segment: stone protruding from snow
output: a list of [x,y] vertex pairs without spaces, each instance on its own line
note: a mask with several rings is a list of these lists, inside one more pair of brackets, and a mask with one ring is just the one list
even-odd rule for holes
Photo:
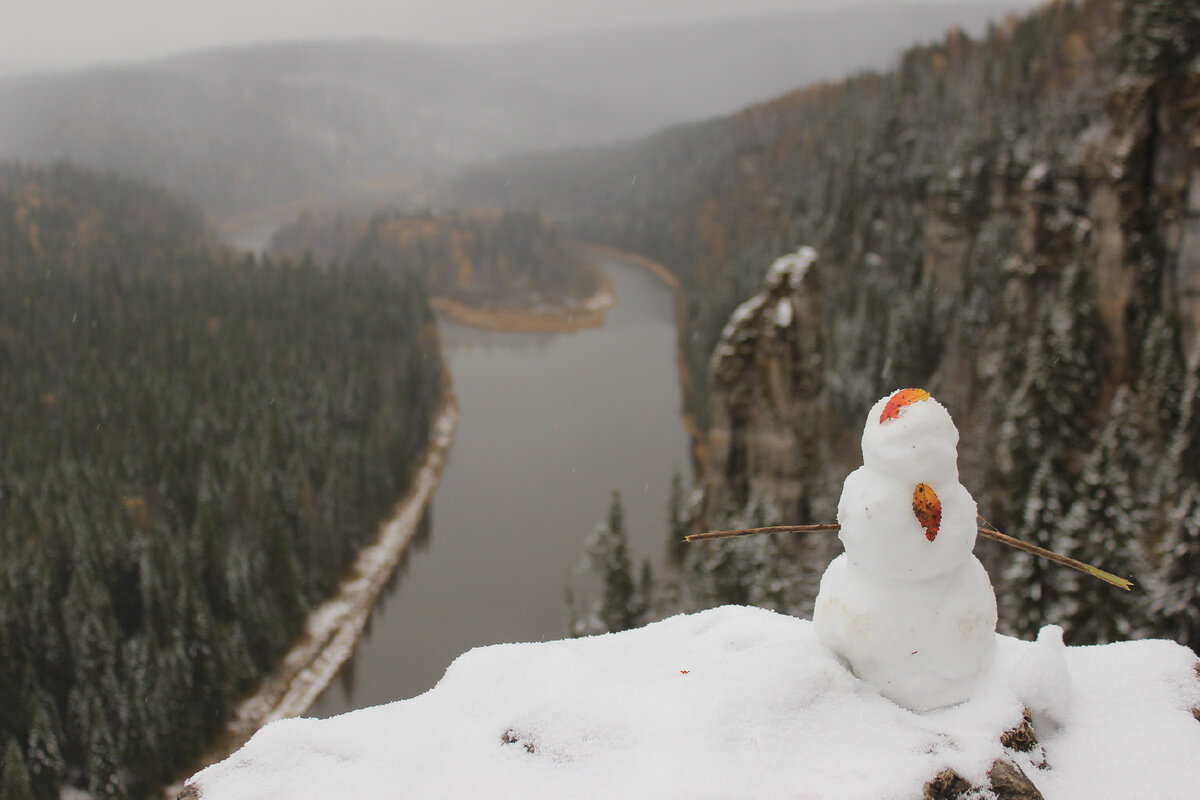
[[[987,573],[972,553],[977,534],[976,504],[958,480],[957,457],[958,433],[946,409],[924,391],[908,389],[879,399],[868,415],[862,439],[864,464],[846,478],[838,508],[839,535],[847,551],[831,563],[822,580],[813,619],[822,642],[849,663],[858,677],[874,685],[882,695],[909,709],[926,710],[966,701],[993,660],[997,615],[995,598]],[[931,506],[923,518],[918,502]]]

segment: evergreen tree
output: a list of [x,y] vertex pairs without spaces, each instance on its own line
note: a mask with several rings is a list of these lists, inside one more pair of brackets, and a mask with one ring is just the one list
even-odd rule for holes
[[5,748],[3,763],[0,767],[3,771],[0,777],[0,800],[35,800],[30,777],[22,751],[15,738],[9,737]]
[[631,604],[631,614],[635,627],[646,624],[650,619],[653,611],[654,597],[654,578],[652,566],[649,560],[643,560],[639,578]]
[[1076,264],[1069,267],[1062,277],[1055,299],[1043,314],[1030,340],[1023,373],[1001,425],[997,456],[1010,510],[1022,509],[1027,505],[1025,496],[1040,464],[1047,458],[1056,458],[1067,471],[1058,473],[1060,478],[1069,476],[1075,454],[1090,441],[1090,418],[1095,402],[1094,389],[1099,383],[1099,333],[1101,325],[1086,272]]
[[682,559],[686,543],[684,539],[687,534],[685,501],[682,474],[676,469],[672,474],[667,513],[667,528],[668,532],[667,553],[672,562],[678,564]]
[[1166,507],[1160,576],[1151,608],[1151,616],[1161,632],[1195,649],[1200,648],[1200,583],[1195,576],[1200,575],[1200,340],[1194,344],[1183,386],[1178,425],[1172,438],[1159,482],[1163,487],[1163,499]]
[[[1135,495],[1135,481],[1140,466],[1132,394],[1123,385],[1114,397],[1108,421],[1097,446],[1087,458],[1069,510],[1062,522],[1059,538],[1064,554],[1123,575],[1145,576],[1139,544],[1149,526],[1149,515],[1143,500]],[[1069,640],[1079,644],[1095,644],[1130,638],[1140,633],[1145,611],[1141,606],[1142,593],[1120,592],[1099,581],[1074,576],[1049,614],[1051,620],[1063,626]]]
[[1170,512],[1171,532],[1165,549],[1161,585],[1152,606],[1152,618],[1160,632],[1200,652],[1200,583],[1196,580],[1200,572],[1200,485],[1192,484]]
[[[1077,578],[1073,570],[1067,570],[1031,554],[1019,551],[1014,554],[1003,574],[1003,590],[1000,598],[1002,607],[1000,626],[1010,634],[1032,639],[1043,625],[1058,622],[1051,614],[1062,605],[1064,595],[1074,592]],[[1066,495],[1066,485],[1060,476],[1063,470],[1062,462],[1049,456],[1041,462],[1034,474],[1020,520],[1018,538],[1050,550],[1070,549],[1061,537],[1061,526],[1070,499]]]
[[[1043,314],[1031,340],[1023,374],[1002,424],[996,453],[1007,506],[1006,522],[1014,536],[1052,550],[1070,550],[1074,545],[1063,538],[1062,524],[1070,505],[1080,454],[1089,450],[1100,367],[1099,350],[1101,325],[1088,273],[1077,262],[1066,269],[1053,302]],[[1011,553],[1000,586],[1006,612],[1001,617],[1001,626],[1011,632],[1031,637],[1061,609],[1062,598],[1072,596],[1078,578],[1024,552]]]
[[36,795],[41,798],[57,797],[57,788],[65,763],[58,743],[61,735],[51,715],[49,698],[43,698],[36,708],[29,736],[28,755],[28,764],[32,787]]
[[628,548],[623,509],[619,492],[614,489],[610,503],[607,524],[601,528],[594,552],[602,565],[604,585],[598,617],[607,631],[613,632],[631,629],[637,625],[637,610],[635,606],[635,588]]

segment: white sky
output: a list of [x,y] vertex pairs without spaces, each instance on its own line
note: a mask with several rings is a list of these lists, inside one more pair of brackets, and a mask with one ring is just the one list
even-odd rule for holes
[[[611,27],[807,8],[881,4],[889,0],[0,0],[0,72],[73,66],[146,59],[215,45],[285,40],[361,37],[443,41],[481,41],[580,28]],[[940,0],[953,3],[969,3],[973,0]]]

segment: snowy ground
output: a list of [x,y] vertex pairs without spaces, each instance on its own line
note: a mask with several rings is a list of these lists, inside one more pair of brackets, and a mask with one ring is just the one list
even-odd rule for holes
[[[233,756],[192,779],[204,800],[370,798],[703,798],[920,798],[924,783],[949,766],[975,784],[985,785],[992,761],[1004,756],[1019,764],[1049,800],[1073,798],[1195,798],[1200,784],[1200,724],[1191,711],[1200,704],[1196,654],[1172,642],[1149,641],[1066,649],[1069,689],[1039,659],[1039,645],[998,636],[997,662],[971,700],[947,709],[918,714],[899,707],[857,678],[818,640],[811,622],[747,607],[728,607],[672,618],[632,632],[545,643],[501,645],[472,650],[455,661],[437,687],[419,697],[323,720],[293,719],[270,724]],[[1041,710],[1035,722],[1044,747],[1030,756],[1003,750],[999,734],[1019,724],[1026,704]]]

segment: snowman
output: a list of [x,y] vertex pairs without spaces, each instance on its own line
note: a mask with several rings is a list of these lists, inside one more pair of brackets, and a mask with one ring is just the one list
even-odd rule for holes
[[918,712],[966,701],[993,660],[997,616],[995,596],[986,571],[972,552],[977,533],[976,503],[958,480],[957,457],[958,432],[945,408],[921,389],[904,389],[878,401],[869,413],[862,439],[863,465],[846,478],[837,510],[845,552],[830,564],[822,579],[814,611],[815,628],[823,643],[847,661],[858,677],[876,686],[882,695],[903,706]]

